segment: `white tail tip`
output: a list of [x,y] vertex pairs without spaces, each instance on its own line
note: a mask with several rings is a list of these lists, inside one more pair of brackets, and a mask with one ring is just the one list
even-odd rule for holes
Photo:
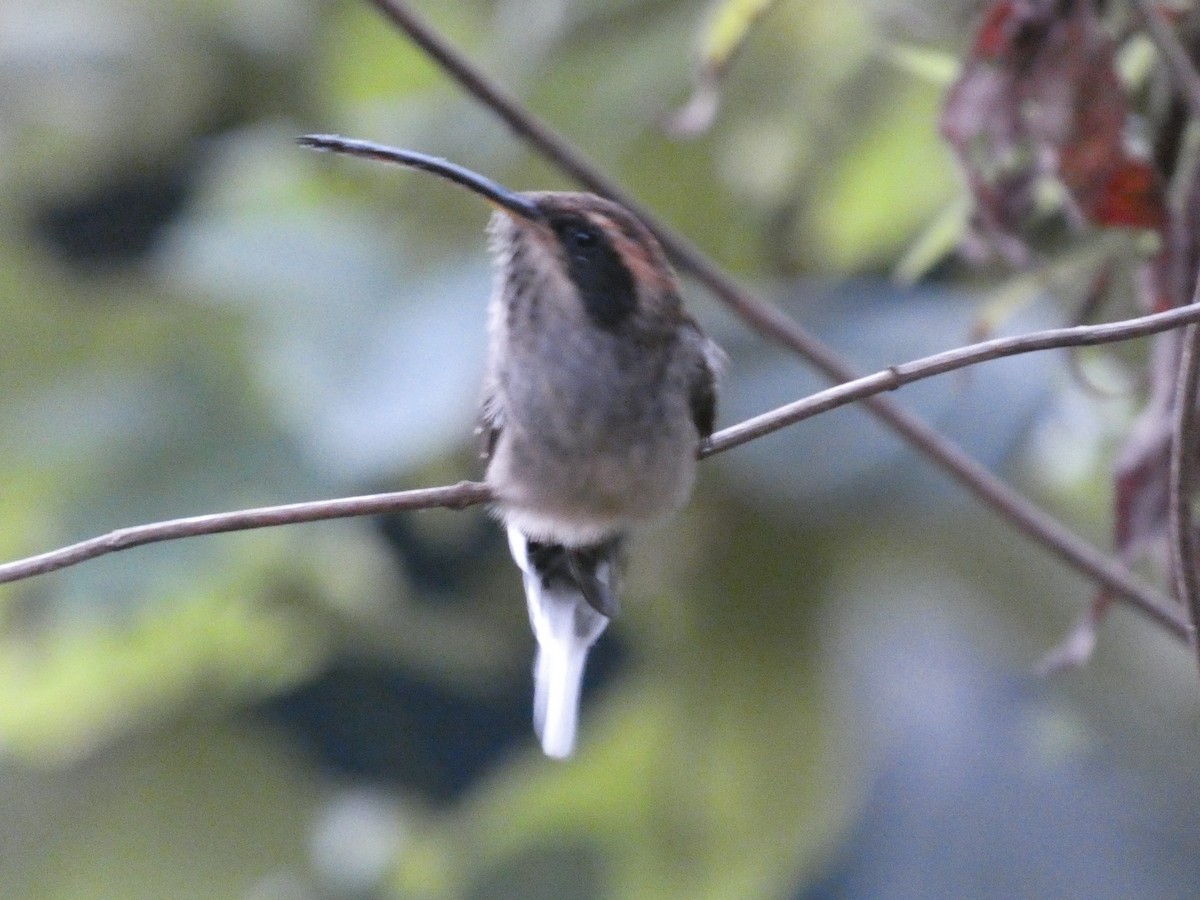
[[531,624],[538,646],[538,651],[534,671],[534,726],[546,756],[558,759],[568,758],[574,750],[583,675],[589,650],[608,624],[609,619],[592,608],[579,589],[560,582],[548,586],[529,561],[524,537],[510,527],[509,538],[514,558],[522,570]]

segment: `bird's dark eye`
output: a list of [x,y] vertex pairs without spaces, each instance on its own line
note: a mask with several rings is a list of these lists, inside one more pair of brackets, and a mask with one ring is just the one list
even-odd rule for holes
[[588,250],[597,244],[598,238],[597,234],[590,227],[582,226],[569,228],[564,236],[565,241],[574,249]]
[[590,256],[602,245],[607,244],[599,226],[584,216],[576,214],[566,214],[552,220],[552,226],[564,249],[571,255],[579,255],[583,258]]

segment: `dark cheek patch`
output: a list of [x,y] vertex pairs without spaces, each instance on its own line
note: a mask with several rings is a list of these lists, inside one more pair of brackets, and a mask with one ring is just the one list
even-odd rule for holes
[[633,277],[605,233],[597,229],[595,243],[585,248],[575,248],[564,242],[569,277],[578,290],[587,315],[598,327],[614,330],[636,310],[636,290]]

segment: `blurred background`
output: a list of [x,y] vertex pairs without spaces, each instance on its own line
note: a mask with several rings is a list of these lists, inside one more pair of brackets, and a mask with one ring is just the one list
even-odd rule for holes
[[[1041,681],[1031,671],[1091,598],[1093,587],[993,518],[861,411],[844,408],[706,462],[689,509],[635,540],[623,614],[601,641],[590,666],[578,756],[562,765],[541,757],[530,724],[532,644],[518,575],[484,510],[437,511],[194,539],[134,550],[0,589],[0,894],[17,898],[659,898],[1195,897],[1200,891],[1194,812],[1200,805],[1196,667],[1186,648],[1124,608],[1105,625],[1096,659],[1081,671]],[[441,154],[522,190],[570,186],[457,89],[364,2],[293,0],[4,0],[0,23],[0,559],[16,559],[123,525],[234,508],[447,483],[481,474],[473,433],[490,278],[483,229],[489,211],[473,197],[427,176],[301,151],[298,133],[334,131]],[[1064,240],[1035,277],[967,269],[936,250],[952,245],[965,208],[951,158],[936,133],[939,107],[980,5],[966,2],[783,0],[767,15],[731,68],[711,130],[687,142],[666,135],[664,124],[687,100],[712,6],[703,0],[468,0],[420,6],[441,30],[676,228],[867,370],[966,343],[981,332],[1012,333],[1071,320],[1096,242]],[[1111,454],[1135,412],[1142,346],[1011,359],[921,383],[894,395],[1103,548],[1110,545]],[[718,420],[725,426],[824,386],[799,361],[758,339],[692,284],[685,287],[692,309],[731,356]]]

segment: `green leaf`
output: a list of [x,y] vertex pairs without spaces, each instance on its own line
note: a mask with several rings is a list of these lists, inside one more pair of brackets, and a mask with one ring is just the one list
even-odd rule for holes
[[733,57],[744,44],[756,23],[777,4],[779,0],[720,0],[710,15],[701,33],[700,41],[702,66],[707,72],[717,75],[725,69]]

